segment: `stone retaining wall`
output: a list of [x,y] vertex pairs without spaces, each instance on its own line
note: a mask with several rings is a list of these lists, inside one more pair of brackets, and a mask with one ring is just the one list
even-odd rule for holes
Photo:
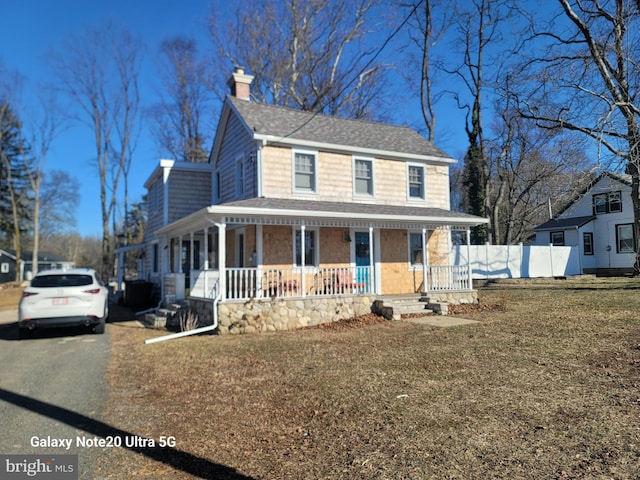
[[[371,308],[375,297],[363,296],[310,298],[303,299],[253,300],[238,302],[227,302],[218,304],[218,334],[233,334],[291,330],[299,328],[333,322],[364,314],[371,313]],[[190,307],[198,314],[200,325],[209,325],[213,323],[212,302],[208,300],[189,298]]]

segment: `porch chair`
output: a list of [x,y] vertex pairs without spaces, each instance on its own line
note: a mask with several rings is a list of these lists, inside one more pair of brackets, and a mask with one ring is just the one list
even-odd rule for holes
[[343,293],[355,293],[362,289],[364,289],[366,285],[353,280],[352,273],[348,270],[338,270],[335,281],[336,288],[336,292]]

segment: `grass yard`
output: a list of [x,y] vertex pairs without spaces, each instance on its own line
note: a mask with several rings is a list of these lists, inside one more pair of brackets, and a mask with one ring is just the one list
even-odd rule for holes
[[558,479],[637,479],[640,474],[640,280],[584,278],[561,280],[502,281],[480,288],[481,308],[467,309],[463,316],[482,321],[478,324],[442,329],[403,322],[386,322],[339,328],[317,328],[284,333],[237,336],[199,336],[144,346],[143,340],[160,333],[133,327],[131,323],[111,324],[112,351],[109,406],[103,421],[130,433],[158,440],[163,435],[177,437],[175,449],[105,449],[98,467],[101,478],[206,479]]

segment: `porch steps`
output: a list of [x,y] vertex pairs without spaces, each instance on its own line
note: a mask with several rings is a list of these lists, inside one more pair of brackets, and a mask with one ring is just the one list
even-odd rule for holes
[[173,302],[150,313],[146,313],[141,321],[147,328],[166,329],[173,329],[179,327],[180,323],[180,310],[188,309],[188,305],[186,301],[180,301],[176,302]]
[[375,312],[390,320],[400,320],[403,315],[428,315],[434,312],[429,308],[425,298],[420,294],[412,294],[408,295],[398,295],[382,296],[375,300],[373,308]]

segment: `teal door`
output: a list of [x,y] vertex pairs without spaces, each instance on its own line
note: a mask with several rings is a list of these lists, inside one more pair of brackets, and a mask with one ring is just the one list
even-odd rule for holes
[[371,268],[365,268],[371,266],[370,247],[371,249],[369,233],[367,232],[355,232],[355,251],[356,281],[364,293],[367,292],[371,289],[370,274]]

